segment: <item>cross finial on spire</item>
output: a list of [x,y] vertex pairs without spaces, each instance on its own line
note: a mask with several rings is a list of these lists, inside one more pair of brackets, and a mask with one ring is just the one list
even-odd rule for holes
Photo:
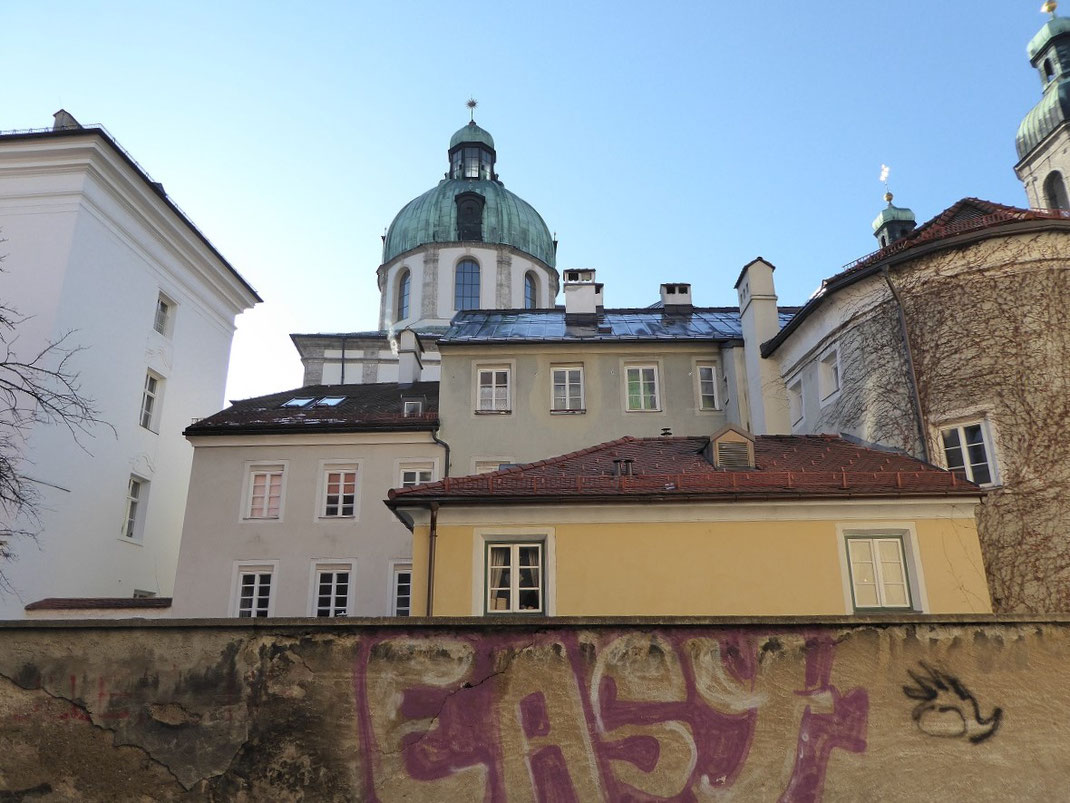
[[470,121],[474,123],[474,111],[478,105],[478,101],[471,96],[466,103],[466,105],[470,112]]

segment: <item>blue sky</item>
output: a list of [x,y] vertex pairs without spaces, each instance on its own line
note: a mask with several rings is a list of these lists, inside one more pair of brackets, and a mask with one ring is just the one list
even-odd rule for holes
[[597,267],[610,306],[643,306],[656,300],[660,281],[690,281],[698,304],[732,305],[739,267],[759,254],[774,263],[781,304],[798,304],[843,264],[876,248],[869,224],[883,205],[879,166],[888,163],[897,204],[912,207],[921,223],[965,195],[1025,206],[1025,194],[1013,172],[1016,125],[1040,96],[1040,82],[1025,58],[1025,44],[1046,20],[1037,0],[728,3],[548,2],[518,4],[191,2],[179,4],[22,2],[0,7],[6,79],[0,86],[0,130],[45,127],[61,106],[85,123],[102,123],[149,172],[266,300],[239,319],[227,398],[238,398],[297,386],[302,373],[288,333],[371,329],[377,324],[380,236],[398,208],[442,178],[449,136],[467,120],[466,98],[478,98],[477,121],[494,134],[503,183],[537,207],[560,240],[558,267]]

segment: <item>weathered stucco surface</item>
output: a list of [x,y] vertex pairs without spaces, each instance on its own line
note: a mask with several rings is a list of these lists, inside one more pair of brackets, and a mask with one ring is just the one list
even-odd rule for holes
[[430,800],[989,800],[1062,798],[1070,785],[1070,690],[1064,676],[1070,653],[1070,619],[962,618],[898,623],[876,620],[545,620],[517,624],[468,620],[321,623],[307,620],[264,622],[56,624],[22,623],[0,627],[0,800]]

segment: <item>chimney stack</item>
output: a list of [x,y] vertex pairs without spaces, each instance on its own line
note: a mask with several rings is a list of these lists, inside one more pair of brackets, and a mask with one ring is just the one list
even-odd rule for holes
[[398,384],[402,386],[410,385],[420,380],[422,375],[422,362],[421,357],[423,350],[419,339],[414,331],[410,329],[404,329],[398,336],[398,353],[399,365]]
[[566,323],[596,322],[597,316],[603,309],[603,284],[595,282],[595,269],[569,269],[564,272],[565,276],[564,289]]
[[687,283],[662,283],[660,287],[661,302],[665,311],[672,313],[688,313],[692,311],[691,285]]

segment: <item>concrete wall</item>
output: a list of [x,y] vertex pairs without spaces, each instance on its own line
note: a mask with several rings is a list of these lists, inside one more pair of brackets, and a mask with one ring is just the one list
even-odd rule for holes
[[26,626],[8,625],[0,631],[0,797],[16,800],[305,800],[516,801],[681,800],[1047,800],[1064,798],[1070,778],[1070,687],[1063,681],[1070,654],[1070,619],[981,618],[965,620],[869,621],[591,620],[494,627],[469,621],[427,623],[307,622]]
[[[725,414],[725,386],[719,346],[709,343],[621,343],[605,344],[549,344],[482,346],[449,346],[443,350],[440,395],[440,410],[443,422],[441,437],[451,445],[451,475],[473,474],[476,461],[500,459],[504,462],[527,462],[566,453],[628,435],[653,438],[669,427],[673,435],[711,435],[738,416]],[[478,367],[505,366],[511,370],[512,410],[507,414],[481,414],[476,412],[476,387]],[[585,413],[551,413],[552,371],[553,366],[583,366]],[[659,410],[653,411],[627,411],[625,366],[631,364],[658,365]],[[697,363],[716,362],[720,410],[699,410]],[[734,394],[728,404],[735,405]]]

